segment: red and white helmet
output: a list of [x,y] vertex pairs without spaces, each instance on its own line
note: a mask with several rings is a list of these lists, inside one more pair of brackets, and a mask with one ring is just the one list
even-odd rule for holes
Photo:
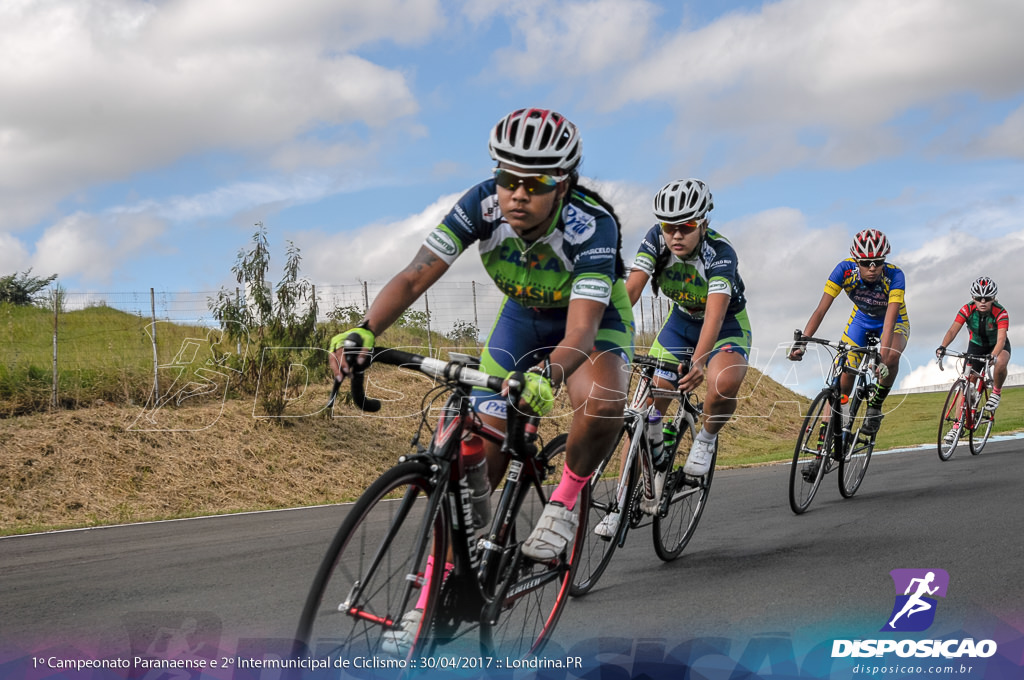
[[989,277],[982,276],[975,280],[970,289],[972,298],[985,297],[996,298],[998,291],[997,284]]
[[655,197],[653,203],[653,211],[655,216],[660,222],[677,223],[703,219],[714,207],[712,194],[705,183],[698,179],[685,179],[669,183],[661,189]]
[[559,113],[545,109],[519,109],[507,115],[492,129],[489,144],[490,155],[495,161],[504,162],[521,167],[539,170],[556,170],[571,171],[579,164],[582,152],[582,145],[577,127]]
[[887,238],[882,232],[876,229],[865,229],[855,235],[853,244],[850,250],[851,256],[856,259],[879,259],[884,258],[891,252],[891,247]]

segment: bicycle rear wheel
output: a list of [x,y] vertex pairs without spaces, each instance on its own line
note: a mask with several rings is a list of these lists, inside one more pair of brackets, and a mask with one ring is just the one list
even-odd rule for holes
[[796,514],[802,514],[810,505],[823,479],[834,442],[833,427],[833,418],[825,413],[832,391],[826,388],[820,392],[812,402],[802,425],[795,449],[790,472],[789,499],[792,511]]
[[839,478],[838,482],[841,495],[845,498],[851,498],[858,490],[865,476],[875,444],[875,435],[862,434],[863,418],[858,419],[859,413],[864,402],[861,398],[851,399],[850,414],[851,429],[856,428],[850,435],[850,443],[839,462]]
[[696,433],[692,422],[684,418],[681,423],[675,451],[672,452],[674,463],[666,478],[661,504],[653,522],[653,536],[655,552],[662,561],[672,561],[682,553],[696,529],[706,504],[717,459],[717,440],[709,471],[701,477],[689,477],[682,471],[685,455],[681,461],[678,455],[679,447],[688,452]]
[[966,412],[966,383],[962,380],[957,380],[950,389],[945,402],[939,423],[937,447],[938,457],[943,461],[947,461],[951,458],[962,435],[963,430],[962,425]]
[[[350,509],[333,540],[315,578],[300,618],[295,640],[306,646],[305,655],[328,660],[378,657],[408,659],[431,650],[430,625],[441,582],[447,549],[448,523],[439,503],[431,503],[431,495],[436,492],[429,466],[412,460],[389,469],[369,487]],[[403,615],[414,609],[423,587],[430,588],[419,623],[403,623]],[[408,640],[401,639],[403,624],[408,628]],[[427,559],[431,558],[432,569],[427,573]]]
[[[626,426],[622,431],[611,452],[592,476],[589,483],[590,499],[588,506],[588,532],[583,538],[570,593],[573,597],[585,595],[594,587],[608,565],[616,549],[629,529],[633,502],[638,481],[635,461],[626,477],[622,478],[622,465],[627,452],[627,446],[630,441]],[[610,537],[599,536],[593,532],[611,512],[619,512],[619,523],[614,535]],[[625,485],[624,501],[621,508],[617,501],[620,485]]]
[[974,417],[973,427],[969,431],[969,446],[972,455],[979,455],[985,446],[989,438],[994,422],[994,413],[985,407],[989,397],[989,390],[987,386],[978,394],[977,411]]
[[[541,454],[549,469],[548,484],[542,486],[535,477],[521,487],[520,507],[501,568],[498,591],[502,599],[497,621],[481,621],[480,636],[481,649],[485,655],[514,659],[523,658],[540,652],[554,629],[569,596],[574,567],[584,543],[583,538],[587,530],[586,513],[581,511],[575,535],[560,556],[550,563],[539,563],[522,556],[520,545],[533,530],[550,494],[561,475],[565,461],[565,440],[558,436],[544,447]],[[589,488],[585,485],[577,501],[577,509],[584,511],[590,503]]]

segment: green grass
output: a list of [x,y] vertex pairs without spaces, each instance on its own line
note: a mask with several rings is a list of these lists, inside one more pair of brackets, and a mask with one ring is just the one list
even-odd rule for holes
[[[57,326],[58,401],[62,408],[76,408],[100,400],[132,404],[145,402],[153,386],[153,345],[147,330],[151,320],[102,306],[59,314]],[[0,417],[45,410],[50,402],[53,379],[54,353],[54,319],[52,311],[40,308],[0,304]],[[187,337],[206,337],[207,329],[157,322],[158,361],[162,364],[171,362]]]
[[[925,444],[937,446],[939,415],[944,405],[947,391],[931,393],[917,393],[905,395],[890,395],[883,408],[887,413],[876,440],[876,449],[899,448]],[[1024,387],[1009,387],[1003,389],[1000,406],[997,411],[992,434],[1015,432],[1024,429]]]

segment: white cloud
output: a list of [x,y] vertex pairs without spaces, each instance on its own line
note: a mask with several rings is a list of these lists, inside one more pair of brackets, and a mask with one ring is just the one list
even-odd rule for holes
[[78,276],[97,282],[106,282],[123,261],[142,253],[153,254],[154,245],[165,229],[165,223],[147,214],[96,216],[77,212],[47,229],[36,244],[35,252],[30,261],[37,271],[57,273],[61,279]]
[[[291,3],[176,0],[156,5],[138,0],[113,0],[99,4],[59,0],[48,3],[0,3],[0,166],[0,222],[8,229],[38,219],[54,201],[82,188],[164,165],[193,153],[215,150],[243,150],[265,155],[286,167],[311,153],[302,138],[323,126],[366,125],[367,135],[418,110],[405,73],[375,64],[345,51],[383,39],[408,45],[426,39],[442,25],[439,3],[401,0]],[[367,139],[329,140],[323,164],[347,157]]]
[[659,11],[656,6],[645,0],[598,0],[559,2],[543,0],[525,0],[514,3],[496,3],[467,8],[470,20],[482,21],[495,13],[511,21],[523,46],[498,48],[494,53],[490,70],[525,83],[556,72],[558,77],[594,75],[630,62],[639,57]]
[[[1015,66],[1024,60],[1024,44],[1017,37],[1017,27],[1024,23],[1024,5],[993,0],[967,4],[945,0],[917,0],[895,4],[881,0],[824,3],[813,0],[783,0],[752,11],[730,13],[696,30],[675,32],[632,65],[611,88],[604,79],[598,84],[607,108],[619,109],[630,103],[664,101],[676,106],[678,129],[690,133],[677,141],[692,152],[719,147],[720,164],[751,173],[806,164],[843,168],[894,155],[909,144],[924,143],[918,135],[942,130],[944,113],[933,109],[926,124],[909,129],[887,127],[906,113],[970,92],[986,98],[1014,97],[1024,86],[1024,72]],[[1001,134],[1019,129],[1013,120]]]
[[29,255],[27,249],[21,240],[10,234],[0,232],[0,276],[8,275],[17,271],[23,271],[29,267]]

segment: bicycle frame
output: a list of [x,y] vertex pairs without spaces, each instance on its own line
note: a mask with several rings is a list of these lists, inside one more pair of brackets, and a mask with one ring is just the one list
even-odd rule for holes
[[[805,336],[801,336],[798,341],[819,344],[836,349],[829,374],[826,378],[826,389],[830,390],[829,406],[835,440],[835,450],[841,455],[846,455],[848,450],[854,443],[854,436],[857,432],[852,418],[847,418],[842,407],[847,404],[852,404],[848,412],[856,412],[855,405],[870,398],[877,384],[877,366],[880,362],[876,338],[869,338],[868,347],[861,347],[838,341],[829,341]],[[853,375],[853,381],[848,391],[844,393],[841,384],[844,375]],[[860,353],[860,359],[855,367],[848,365],[848,356],[855,353]],[[848,398],[844,404],[843,397]]]
[[[434,612],[441,630],[453,633],[460,623],[496,623],[503,608],[514,598],[522,597],[560,577],[565,565],[554,564],[546,573],[515,582],[501,579],[510,561],[523,559],[511,537],[522,504],[532,484],[541,485],[548,475],[546,462],[539,458],[537,427],[539,417],[522,414],[516,406],[522,391],[522,384],[510,380],[508,399],[507,426],[505,434],[485,426],[476,416],[469,397],[473,385],[499,391],[502,380],[476,370],[467,357],[448,362],[389,349],[380,348],[373,350],[373,360],[414,369],[443,382],[450,392],[444,404],[428,450],[400,458],[399,463],[422,458],[434,473],[435,490],[422,520],[423,529],[416,550],[417,559],[423,558],[430,547],[428,527],[435,521],[438,512],[446,513],[453,567],[445,579],[443,565],[436,565],[430,577],[445,580],[438,591],[441,607]],[[468,430],[500,445],[509,462],[504,484],[489,529],[480,539],[472,520],[472,505],[461,452],[462,436]],[[353,400],[364,410],[376,411],[380,404],[365,397],[360,373],[353,375]],[[404,590],[402,609],[407,609],[414,600],[416,589],[422,587],[428,575],[424,574],[410,579]],[[393,527],[400,525],[408,510],[404,508],[399,511]],[[358,600],[360,585],[353,592],[350,600]],[[446,601],[444,592],[453,593],[451,601]],[[393,626],[396,622],[381,622]]]
[[[646,432],[646,424],[654,405],[654,398],[668,398],[680,401],[680,407],[671,421],[676,432],[681,432],[684,420],[694,426],[702,411],[693,403],[691,393],[681,394],[677,391],[661,389],[654,386],[654,373],[656,369],[669,368],[668,364],[648,357],[637,356],[632,364],[639,367],[637,384],[630,402],[624,412],[624,428],[630,443],[622,469],[627,472],[639,461],[644,494],[652,499],[654,491],[654,469],[653,454]],[[620,511],[627,507],[628,475],[623,473],[616,490],[616,506]],[[624,530],[619,540],[619,548],[624,544],[626,535]],[[666,493],[662,499],[662,511],[669,500]],[[599,475],[604,472],[603,464],[594,475]],[[612,460],[613,455],[605,460]]]
[[[960,416],[962,426],[972,430],[976,428],[978,424],[977,420],[981,413],[981,409],[977,407],[986,387],[994,384],[993,375],[994,362],[989,355],[977,355],[947,350],[944,355],[960,359],[960,366],[958,380],[963,381],[973,395],[974,403],[969,405],[966,401],[961,405]],[[981,360],[985,364],[980,371],[972,364],[971,359]],[[941,356],[937,361],[940,369],[944,370]]]

